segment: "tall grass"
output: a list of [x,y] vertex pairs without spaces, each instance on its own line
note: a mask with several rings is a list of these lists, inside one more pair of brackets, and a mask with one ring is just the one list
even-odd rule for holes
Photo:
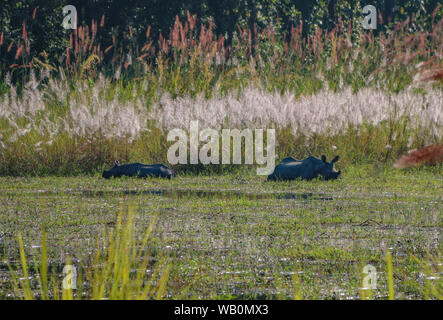
[[[96,300],[103,299],[119,300],[136,299],[142,300],[151,299],[162,299],[166,295],[167,283],[171,266],[167,257],[160,257],[157,263],[152,263],[149,248],[149,238],[155,223],[155,218],[151,223],[141,240],[137,240],[134,230],[134,217],[133,210],[131,207],[126,214],[121,209],[115,228],[103,233],[101,238],[98,237],[92,265],[82,265],[76,266],[77,272],[77,290],[73,291],[73,285],[64,288],[60,279],[60,275],[55,272],[50,276],[47,259],[47,246],[45,232],[42,237],[41,255],[34,263],[34,271],[30,272],[21,234],[18,235],[20,254],[20,265],[12,266],[8,263],[11,275],[12,286],[16,297],[28,300],[35,299],[53,299],[57,300],[88,299]],[[147,271],[150,267],[154,271],[147,277]],[[65,265],[72,265],[73,261],[68,259]],[[35,276],[37,283],[31,281]]]
[[394,283],[393,270],[392,257],[390,252],[389,249],[386,253],[387,276],[388,286],[388,299],[390,300],[394,300],[395,295],[394,290]]
[[[410,33],[408,28],[413,21],[405,20],[388,33],[377,36],[340,23],[330,33],[318,28],[312,36],[302,37],[302,24],[294,26],[286,38],[276,32],[272,24],[256,32],[238,27],[231,47],[226,47],[223,37],[215,37],[213,23],[196,25],[196,17],[189,14],[186,22],[177,19],[168,37],[161,36],[157,42],[151,38],[151,27],[147,27],[143,45],[136,41],[137,36],[131,28],[119,36],[113,36],[111,45],[104,49],[100,32],[105,20],[82,26],[72,32],[60,63],[43,52],[37,57],[30,56],[29,44],[33,34],[24,26],[21,39],[10,39],[2,33],[0,54],[13,55],[15,63],[0,66],[0,175],[91,173],[102,168],[115,159],[123,161],[166,162],[166,131],[173,127],[187,127],[190,120],[200,120],[201,126],[238,128],[264,126],[277,128],[279,146],[277,152],[280,156],[305,156],[311,153],[340,153],[345,162],[370,161],[388,161],[409,148],[442,142],[441,84],[438,80],[443,63],[443,20],[434,23],[431,31]],[[428,85],[422,79],[432,80]]]
[[209,128],[275,128],[277,132],[277,153],[280,158],[290,155],[300,157],[321,153],[331,156],[335,153],[341,154],[343,164],[365,161],[389,161],[408,149],[441,142],[443,137],[442,91],[432,89],[426,94],[415,93],[409,89],[396,94],[368,89],[363,89],[354,94],[350,88],[337,93],[323,90],[312,96],[297,97],[292,93],[281,94],[252,87],[245,88],[239,95],[231,94],[207,99],[201,96],[172,99],[169,94],[163,95],[158,101],[149,105],[145,97],[134,92],[132,97],[125,100],[118,99],[119,89],[115,90],[112,97],[106,97],[110,83],[104,77],[91,87],[84,84],[76,92],[66,93],[63,82],[54,80],[45,89],[39,89],[37,85],[29,84],[25,96],[21,98],[11,93],[0,101],[1,130],[0,173],[6,175],[45,174],[69,174],[86,173],[101,169],[115,159],[120,161],[161,162],[167,163],[166,155],[169,144],[165,141],[168,131],[174,128],[188,129],[190,120],[199,120],[200,129]]
[[[365,31],[353,24],[346,25],[341,21],[329,32],[317,27],[314,34],[304,37],[301,23],[293,27],[289,35],[278,34],[272,23],[262,30],[253,31],[238,27],[231,46],[226,48],[223,36],[216,37],[213,31],[215,26],[211,20],[208,24],[196,25],[196,17],[189,14],[187,20],[182,22],[177,18],[168,37],[160,36],[157,42],[151,36],[151,27],[147,26],[145,34],[135,34],[130,26],[122,35],[112,35],[112,45],[104,47],[101,29],[105,23],[104,19],[99,23],[93,20],[90,25],[81,25],[70,34],[61,62],[43,52],[38,57],[32,56],[29,48],[33,34],[24,23],[21,38],[11,40],[8,34],[1,34],[0,53],[14,60],[10,65],[2,65],[1,81],[10,72],[14,82],[24,86],[33,73],[49,73],[51,77],[68,78],[74,87],[79,78],[94,82],[103,73],[105,77],[123,81],[125,86],[138,81],[147,80],[153,87],[149,94],[154,96],[156,89],[165,90],[175,97],[186,94],[194,95],[202,91],[207,96],[237,88],[242,88],[249,79],[271,91],[295,90],[299,94],[312,93],[327,84],[331,89],[339,89],[343,86],[351,86],[355,89],[375,85],[399,91],[410,84],[417,72],[441,68],[443,43],[440,35],[443,28],[443,20],[435,22],[430,31],[410,33],[415,22],[411,18],[399,23],[393,29],[376,37],[370,32]],[[140,43],[139,38],[146,38]]]
[[425,299],[434,299],[443,300],[443,280],[442,276],[443,272],[443,266],[442,259],[441,255],[432,256],[429,253],[427,259],[418,259],[415,255],[411,254],[411,259],[417,263],[420,267],[421,274],[424,279],[424,285],[422,284],[420,288],[424,295]]

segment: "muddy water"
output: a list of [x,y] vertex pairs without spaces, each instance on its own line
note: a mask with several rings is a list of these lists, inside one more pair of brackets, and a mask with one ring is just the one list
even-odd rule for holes
[[[0,211],[4,222],[0,231],[0,254],[7,251],[13,266],[18,266],[17,231],[22,232],[25,242],[25,250],[34,257],[38,257],[42,224],[48,227],[48,242],[55,257],[50,260],[50,266],[61,272],[63,264],[60,253],[69,252],[83,259],[94,252],[89,241],[99,236],[103,227],[112,228],[121,203],[137,205],[137,229],[144,230],[148,226],[154,213],[160,213],[155,232],[154,250],[169,252],[177,272],[172,282],[180,284],[195,277],[196,272],[205,272],[204,280],[191,290],[189,297],[196,295],[207,298],[230,296],[236,298],[291,298],[292,275],[298,274],[309,290],[304,294],[308,297],[329,298],[333,297],[353,299],[358,298],[359,264],[372,262],[380,271],[383,278],[384,259],[382,255],[385,249],[391,250],[395,257],[407,260],[409,252],[435,251],[441,242],[442,228],[438,225],[441,201],[415,200],[394,201],[388,197],[348,197],[342,194],[279,192],[243,192],[236,190],[152,189],[108,190],[66,190],[61,192],[41,191],[21,193],[6,192],[0,195],[1,200]],[[0,263],[0,298],[8,298],[9,272],[5,263]],[[171,298],[178,293],[171,289]]]

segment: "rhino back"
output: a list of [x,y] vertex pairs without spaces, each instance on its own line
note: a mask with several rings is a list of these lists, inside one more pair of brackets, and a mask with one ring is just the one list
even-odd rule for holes
[[300,162],[303,160],[298,160],[293,157],[287,157],[283,159],[282,160],[280,163],[285,163],[296,162]]
[[160,177],[158,176],[166,177],[170,177],[172,174],[172,170],[166,166],[162,164],[155,164],[151,165],[143,165],[141,168],[140,172],[140,176],[151,176]]
[[133,164],[128,164],[119,166],[119,168],[123,173],[124,174],[129,176],[133,176],[137,175],[139,171],[143,168],[143,164],[139,163],[131,163]]
[[293,180],[298,178],[307,179],[311,179],[314,174],[312,169],[312,165],[310,163],[306,163],[293,161],[293,162],[280,163],[275,169],[274,173],[276,177],[281,179],[288,180]]

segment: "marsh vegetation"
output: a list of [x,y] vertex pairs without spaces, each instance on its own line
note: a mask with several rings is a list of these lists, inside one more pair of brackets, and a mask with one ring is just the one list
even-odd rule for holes
[[[140,286],[150,283],[155,293],[165,271],[168,275],[161,298],[230,298],[291,299],[297,296],[310,299],[360,299],[369,295],[362,291],[362,268],[369,263],[377,269],[377,289],[371,291],[371,298],[389,298],[386,252],[392,255],[393,285],[396,299],[442,298],[441,266],[442,204],[441,189],[442,181],[441,168],[414,170],[403,172],[368,166],[349,167],[341,180],[331,181],[266,182],[255,174],[205,177],[183,176],[171,181],[128,179],[103,181],[100,176],[63,178],[2,178],[0,185],[2,231],[0,238],[2,261],[7,259],[20,278],[21,265],[17,235],[21,234],[28,265],[31,292],[37,297],[41,296],[36,270],[41,264],[42,229],[46,235],[48,271],[59,290],[64,276],[62,270],[68,258],[78,269],[80,289],[74,291],[74,298],[97,297],[91,269],[106,265],[107,255],[107,241],[127,221],[133,221],[133,237],[127,250],[142,250],[143,254],[126,263],[117,259],[130,269],[127,276]],[[6,263],[1,262],[1,298],[19,297],[21,292],[12,290],[11,276]],[[117,296],[106,290],[102,297],[134,297],[143,291]],[[117,283],[121,280],[115,273],[102,282]],[[146,272],[143,283],[136,282],[140,269]],[[150,237],[145,241],[146,230],[150,230]],[[101,260],[96,260],[97,252],[101,252]]]

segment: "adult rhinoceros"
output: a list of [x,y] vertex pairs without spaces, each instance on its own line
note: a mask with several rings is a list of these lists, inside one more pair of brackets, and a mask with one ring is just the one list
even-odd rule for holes
[[285,158],[275,168],[273,173],[268,176],[268,180],[274,181],[277,180],[293,180],[299,178],[306,180],[310,180],[316,178],[320,175],[324,180],[337,179],[341,172],[334,169],[334,163],[338,161],[339,157],[338,155],[330,162],[326,162],[326,157],[322,155],[321,159],[311,156],[303,160],[298,160],[292,157]]
[[107,179],[113,177],[129,176],[130,177],[139,177],[143,178],[150,177],[161,177],[171,179],[171,177],[175,175],[174,171],[162,164],[156,164],[150,165],[138,163],[134,163],[122,165],[120,165],[118,161],[115,161],[115,165],[109,170],[103,171],[102,177]]

